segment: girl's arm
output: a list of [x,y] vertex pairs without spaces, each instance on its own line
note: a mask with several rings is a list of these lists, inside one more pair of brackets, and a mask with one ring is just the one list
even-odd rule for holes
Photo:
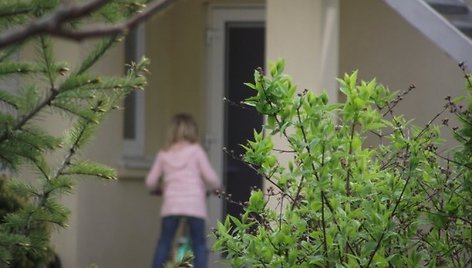
[[197,154],[200,171],[206,183],[210,186],[212,190],[216,191],[217,190],[221,190],[222,186],[220,181],[216,173],[212,167],[205,152],[201,146],[199,146],[198,154]]
[[146,178],[145,183],[148,189],[152,191],[154,191],[158,190],[159,182],[159,180],[162,175],[162,162],[160,158],[160,153],[158,153],[153,164],[151,169]]

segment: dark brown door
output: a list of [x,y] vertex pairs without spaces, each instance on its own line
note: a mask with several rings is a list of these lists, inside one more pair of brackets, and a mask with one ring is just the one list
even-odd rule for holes
[[[258,67],[264,67],[265,43],[265,29],[264,24],[259,22],[249,23],[229,23],[226,25],[225,44],[226,57],[225,62],[225,97],[235,103],[239,103],[255,93],[244,85],[245,82],[253,82],[254,69]],[[225,139],[224,143],[226,148],[234,151],[234,155],[238,156],[244,152],[243,148],[239,145],[245,144],[248,139],[253,139],[253,129],[260,131],[263,121],[263,117],[256,112],[255,109],[249,108],[244,109],[235,105],[231,105],[227,103],[225,106]],[[226,191],[231,195],[232,202],[244,202],[248,200],[252,187],[262,188],[262,178],[256,172],[240,161],[226,154],[225,153],[224,170],[224,179]],[[241,207],[225,200],[223,216],[229,214],[238,217],[242,211]]]

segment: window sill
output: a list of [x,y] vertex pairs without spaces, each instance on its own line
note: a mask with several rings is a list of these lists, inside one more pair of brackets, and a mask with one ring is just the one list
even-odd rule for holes
[[151,167],[154,160],[154,156],[148,155],[143,156],[123,156],[117,169],[120,179],[136,179],[134,178],[143,179],[145,177]]

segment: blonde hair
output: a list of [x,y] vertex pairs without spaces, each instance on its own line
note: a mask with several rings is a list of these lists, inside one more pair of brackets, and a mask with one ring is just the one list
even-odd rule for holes
[[184,113],[178,113],[172,118],[171,123],[168,134],[167,147],[168,148],[173,144],[178,142],[185,141],[192,143],[197,142],[198,136],[198,130],[197,125],[195,121],[191,115]]

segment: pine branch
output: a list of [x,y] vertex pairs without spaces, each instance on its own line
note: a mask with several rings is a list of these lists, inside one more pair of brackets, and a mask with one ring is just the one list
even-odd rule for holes
[[125,21],[111,25],[97,25],[78,30],[64,28],[64,24],[73,20],[84,17],[100,8],[109,2],[108,0],[92,0],[84,4],[71,4],[67,5],[63,4],[47,16],[42,17],[24,26],[17,27],[0,35],[0,48],[6,47],[13,44],[18,43],[38,34],[45,33],[55,36],[61,37],[78,41],[91,38],[101,37],[126,33],[129,29],[134,27],[148,18],[156,12],[166,7],[175,0],[166,0],[154,1],[149,4],[145,10],[134,15]]
[[82,119],[90,122],[94,121],[94,113],[89,109],[84,108],[83,105],[79,105],[71,103],[63,102],[56,102],[56,101],[51,103],[51,107],[57,108],[67,113],[78,117]]
[[[99,25],[91,26],[87,28],[77,30],[67,29],[63,27],[58,28],[48,32],[49,34],[77,41],[80,41],[85,39],[94,38],[112,35],[122,34],[126,34],[129,30],[129,29],[133,28],[151,16],[156,12],[166,7],[175,0],[162,0],[158,1],[154,1],[143,11],[138,13],[127,20],[123,22],[112,25]],[[2,47],[2,39],[0,35],[0,47]]]
[[11,58],[14,54],[20,50],[20,46],[11,46],[7,48],[6,48],[1,51],[0,52],[0,63],[1,63]]
[[1,64],[0,65],[0,76],[13,75],[11,74],[23,75],[27,75],[37,73],[43,73],[45,70],[39,65],[34,63],[26,62],[5,62]]
[[12,17],[24,14],[27,14],[32,11],[32,8],[29,6],[25,4],[22,6],[17,6],[21,3],[15,3],[10,6],[0,6],[0,17],[3,18]]
[[[37,114],[45,107],[50,104],[53,99],[57,96],[58,92],[57,90],[54,90],[48,97],[41,102],[32,110],[27,114],[20,119],[12,128],[11,131],[19,130],[20,129],[31,119]],[[2,143],[8,138],[9,134],[9,132],[4,130],[2,135],[0,137],[0,143]]]
[[82,74],[95,64],[97,60],[101,58],[107,50],[113,46],[117,41],[118,37],[118,35],[113,35],[113,36],[102,41],[97,45],[96,46],[94,50],[90,53],[89,54],[81,64],[77,71],[77,74],[80,75]]
[[49,82],[49,83],[51,90],[55,90],[55,77],[53,69],[54,69],[53,64],[54,66],[54,59],[52,53],[52,49],[51,47],[52,45],[50,41],[46,36],[42,35],[41,34],[39,38],[41,47],[40,48],[41,57],[44,65],[46,75],[47,75]]
[[116,180],[116,172],[112,169],[107,166],[102,165],[97,163],[93,163],[86,161],[80,161],[82,162],[73,163],[67,168],[63,171],[61,175],[79,175],[94,176],[107,179],[108,180]]
[[5,103],[11,106],[16,109],[18,109],[18,101],[19,103],[18,97],[5,91],[6,90],[0,90],[0,101]]

